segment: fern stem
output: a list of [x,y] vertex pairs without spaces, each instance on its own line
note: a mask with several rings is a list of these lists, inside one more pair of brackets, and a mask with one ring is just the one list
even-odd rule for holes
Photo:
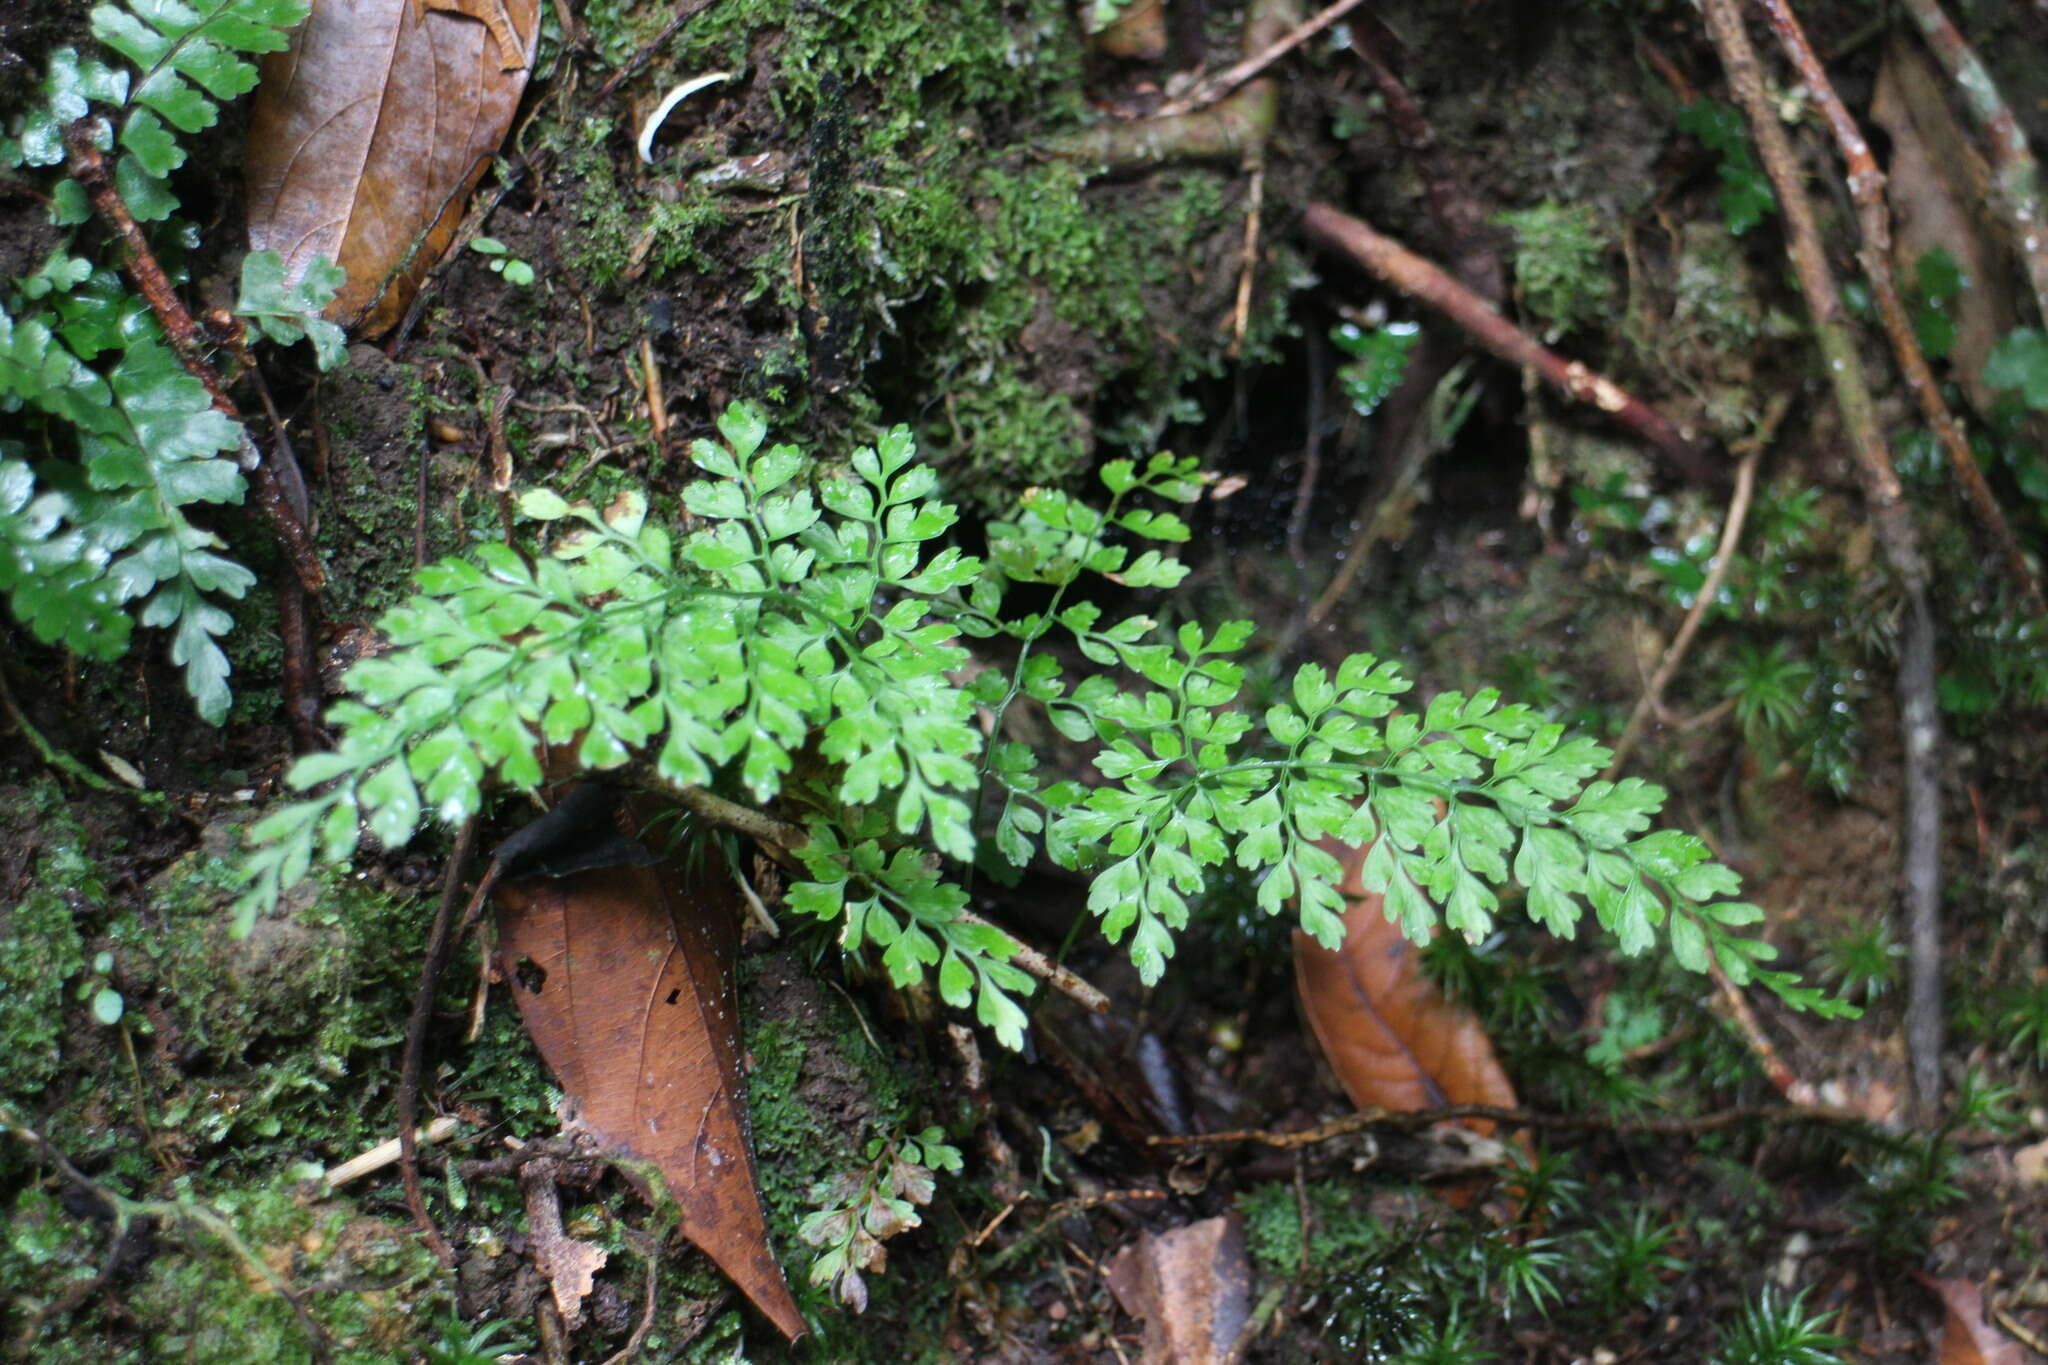
[[106,120],[91,116],[66,126],[67,169],[84,190],[98,215],[125,247],[124,271],[147,302],[186,370],[205,388],[216,409],[238,425],[240,447],[237,460],[249,478],[264,516],[305,591],[318,594],[325,586],[326,575],[307,527],[292,505],[275,472],[250,440],[237,406],[227,394],[222,379],[206,357],[200,328],[169,280],[117,188],[98,140],[112,135]]

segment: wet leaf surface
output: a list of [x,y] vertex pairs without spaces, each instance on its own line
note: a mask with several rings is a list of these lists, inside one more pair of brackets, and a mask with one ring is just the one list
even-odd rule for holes
[[589,869],[558,880],[536,878],[500,886],[496,900],[500,937],[495,966],[511,987],[528,1031],[566,1093],[572,1121],[616,1155],[653,1164],[678,1206],[682,1230],[792,1339],[807,1330],[767,1242],[748,1137],[731,966],[739,907],[736,893],[722,879],[685,880],[673,864]]
[[[1340,950],[1330,951],[1299,930],[1294,934],[1296,982],[1304,1014],[1347,1095],[1360,1107],[1404,1111],[1465,1103],[1515,1107],[1518,1098],[1477,1018],[1442,995],[1420,970],[1420,952],[1383,913],[1384,896],[1365,891],[1358,881],[1365,851],[1345,852],[1346,937]],[[1493,1125],[1475,1122],[1473,1128],[1489,1133]]]
[[316,0],[312,15],[294,34],[291,49],[266,58],[251,118],[245,155],[250,248],[281,253],[289,280],[296,280],[316,255],[338,262],[348,276],[327,315],[373,336],[396,324],[428,271],[454,239],[466,199],[508,131],[528,77],[539,35],[537,0]]

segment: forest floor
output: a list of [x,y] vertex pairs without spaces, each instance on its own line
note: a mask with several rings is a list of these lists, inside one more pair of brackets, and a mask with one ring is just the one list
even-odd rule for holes
[[[0,1147],[0,1357],[53,1362],[314,1360],[305,1312],[344,1361],[608,1360],[631,1340],[648,1361],[1631,1361],[1832,1359],[1734,1351],[1745,1320],[1802,1323],[1847,1361],[1935,1360],[1951,1281],[1980,1289],[2001,1335],[2048,1342],[2048,669],[1861,307],[1866,349],[1908,494],[1933,558],[1941,672],[1943,1095],[1916,1111],[1904,1022],[1903,755],[1893,689],[1899,609],[1771,212],[1746,223],[1731,200],[1759,173],[1712,138],[1727,88],[1694,5],[1431,0],[1375,5],[1361,27],[1431,121],[1479,225],[1452,241],[1365,65],[1322,37],[1282,61],[1264,136],[1221,157],[1151,151],[1107,175],[1051,149],[1155,108],[1176,68],[1239,55],[1242,10],[1175,1],[1156,55],[1114,56],[1050,0],[846,6],[717,0],[655,47],[668,8],[592,2],[572,44],[552,25],[482,226],[537,277],[522,287],[468,251],[435,278],[416,328],[321,378],[296,354],[268,366],[308,467],[331,584],[318,609],[325,695],[422,560],[464,551],[498,530],[485,464],[502,441],[521,479],[604,501],[630,483],[670,505],[692,470],[682,454],[734,397],[766,402],[777,435],[827,458],[907,422],[976,540],[1030,486],[1081,486],[1101,458],[1173,448],[1223,477],[1194,511],[1187,583],[1127,602],[1163,620],[1254,620],[1255,685],[1363,650],[1404,661],[1422,693],[1490,687],[1614,743],[1707,578],[1731,494],[1688,481],[1623,428],[1556,397],[1302,234],[1308,204],[1337,204],[1439,261],[1508,281],[1504,310],[1726,451],[1766,430],[1741,549],[1625,769],[1670,789],[1669,815],[1741,874],[1783,966],[1861,1006],[1859,1019],[1805,1016],[1588,934],[1568,943],[1518,921],[1476,946],[1445,933],[1419,956],[1426,979],[1476,1017],[1536,1127],[1444,1174],[1445,1138],[1363,1130],[1306,1143],[1152,1144],[1151,1135],[1302,1131],[1352,1110],[1297,1005],[1293,930],[1234,882],[1199,905],[1159,986],[1088,931],[1081,883],[1048,866],[976,903],[1108,993],[1107,1015],[1041,1002],[1024,1052],[948,1036],[949,1013],[799,925],[738,964],[753,1135],[771,1242],[814,1332],[787,1346],[697,1251],[641,1255],[658,1220],[624,1177],[595,1163],[562,1196],[567,1230],[610,1250],[573,1336],[550,1303],[517,1178],[458,1175],[454,1163],[555,1134],[558,1093],[509,1000],[465,944],[442,978],[421,1103],[461,1124],[421,1161],[429,1210],[461,1254],[448,1273],[418,1240],[395,1166],[335,1189],[320,1174],[389,1137],[408,1012],[448,849],[442,836],[319,880],[241,940],[227,933],[236,830],[278,794],[291,751],[272,593],[252,592],[232,636],[237,702],[224,727],[198,724],[161,649],[85,666],[0,625],[9,708],[63,750],[138,776],[147,797],[85,789],[44,766],[21,727],[0,717],[0,1098],[50,1141]],[[806,1281],[813,1188],[931,1124],[965,1153],[852,1311]],[[1810,0],[1801,11],[1858,114],[1917,57],[1905,18],[1867,0]],[[2026,315],[2010,269],[1954,288],[1915,251],[1913,306],[1957,335],[1942,370],[1958,403],[1980,402],[1984,336]],[[2040,146],[2048,136],[2048,19],[2037,4],[1958,5]],[[2048,552],[2048,456],[2023,417],[1976,414],[1994,488],[2028,551]],[[0,117],[55,48],[85,39],[81,6],[42,0],[0,20]],[[1946,107],[1883,105],[1901,221],[1963,196],[1926,171]],[[1216,1217],[1241,1241],[1147,1303],[1120,1252]],[[1365,366],[1328,338],[1416,321],[1408,386],[1353,407]],[[0,188],[0,289],[32,270],[56,240],[37,199]],[[1811,116],[1796,128],[1839,260],[1850,261],[1852,211]],[[185,208],[222,245],[241,211],[232,138]],[[633,134],[667,88],[713,67],[740,74],[673,113],[647,166]],[[1237,1304],[1225,1342],[1165,1347],[1200,1301]],[[126,1228],[49,1156],[151,1210]],[[232,509],[216,529],[274,576],[255,519]],[[1018,734],[1085,779],[1088,754],[1040,725]],[[201,296],[233,269],[214,245],[191,266]],[[232,1225],[248,1257],[180,1208]]]

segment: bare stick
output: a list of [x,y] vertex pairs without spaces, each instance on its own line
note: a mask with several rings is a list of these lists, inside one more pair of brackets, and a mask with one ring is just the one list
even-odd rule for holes
[[[1279,102],[1278,83],[1270,78],[1249,82],[1220,103],[1192,112],[1176,107],[1186,102],[1178,100],[1147,119],[1126,122],[1106,121],[1095,126],[1048,140],[1041,149],[1049,155],[1088,164],[1097,171],[1140,170],[1175,161],[1253,157],[1264,147],[1276,120]],[[1240,50],[1256,53],[1266,49],[1283,34],[1300,9],[1295,0],[1252,0],[1246,9]]]
[[1738,1032],[1773,1085],[1795,1105],[1812,1106],[1818,1102],[1818,1093],[1812,1085],[1798,1076],[1762,1029],[1746,997],[1713,959],[1709,958],[1709,973],[1724,1004],[1728,1009]]
[[1660,413],[1580,362],[1567,360],[1524,333],[1486,301],[1437,266],[1353,216],[1317,202],[1306,209],[1302,222],[1305,233],[1325,248],[1347,257],[1383,282],[1439,312],[1464,329],[1480,346],[1511,365],[1533,367],[1545,380],[1574,401],[1589,403],[1614,417],[1651,444],[1691,483],[1718,485],[1726,477],[1696,444]]
[[1162,106],[1154,117],[1166,118],[1184,114],[1221,99],[1262,72],[1280,58],[1330,26],[1361,4],[1364,0],[1338,0],[1311,18],[1290,29],[1278,39],[1223,71],[1201,81],[1180,97]]
[[427,1212],[418,1173],[415,1124],[419,1084],[426,1038],[431,1022],[434,998],[450,940],[455,910],[461,899],[462,880],[477,840],[479,818],[472,815],[462,826],[444,872],[443,887],[425,953],[420,980],[409,1021],[396,1102],[401,1171],[407,1204],[424,1240],[444,1266],[454,1266],[455,1254]]
[[[329,1188],[335,1188],[389,1166],[401,1158],[402,1140],[394,1136],[351,1159],[327,1170],[321,1178]],[[443,1114],[415,1133],[415,1143],[437,1143],[454,1134],[462,1125],[461,1119]]]
[[1296,1150],[1354,1134],[1379,1129],[1407,1132],[1420,1131],[1444,1122],[1473,1119],[1492,1121],[1506,1127],[1522,1127],[1553,1131],[1585,1131],[1676,1136],[1710,1133],[1748,1124],[1819,1123],[1869,1127],[1871,1119],[1850,1109],[1816,1105],[1748,1106],[1691,1117],[1623,1119],[1591,1115],[1561,1115],[1484,1105],[1455,1105],[1414,1111],[1397,1111],[1375,1108],[1345,1115],[1305,1129],[1281,1132],[1253,1129],[1181,1136],[1155,1135],[1147,1140],[1152,1146],[1200,1148],[1250,1142],[1280,1150]]
[[955,912],[954,920],[994,928],[1008,936],[1015,947],[1011,962],[1019,968],[1040,979],[1095,1013],[1104,1014],[1109,1012],[1109,1001],[1101,991],[1067,968],[1027,945],[1013,935],[970,911],[962,909]]
[[624,1346],[605,1361],[603,1365],[624,1365],[637,1356],[651,1328],[657,1306],[659,1250],[655,1248],[649,1250],[645,1258],[645,1278],[643,1311],[633,1332]]
[[1897,286],[1893,265],[1891,227],[1885,194],[1885,177],[1855,121],[1832,86],[1823,65],[1786,0],[1758,0],[1802,81],[1821,107],[1847,169],[1847,183],[1857,208],[1862,241],[1860,256],[1893,352],[1924,417],[1949,457],[1950,465],[1979,525],[2000,554],[2031,616],[2048,613],[2040,586],[1943,396],[1914,331]]
[[1370,16],[1362,23],[1353,50],[1386,104],[1388,116],[1421,181],[1429,214],[1449,250],[1453,274],[1472,291],[1497,304],[1506,296],[1503,266],[1487,233],[1487,215],[1469,188],[1453,154],[1447,149],[1423,107],[1381,55],[1372,30],[1381,29],[1386,42],[1396,41]]
[[[1692,606],[1639,699],[1613,751],[1613,758],[1601,778],[1611,781],[1617,776],[1641,735],[1649,716],[1660,707],[1662,695],[1685,657],[1728,572],[1743,529],[1753,493],[1756,468],[1763,448],[1760,441],[1742,457],[1736,471],[1736,484],[1712,566]],[[1790,404],[1779,403],[1780,414]]]
[[1995,174],[1995,198],[2008,223],[2030,279],[2043,320],[2048,322],[2048,212],[2044,212],[2041,175],[2027,138],[1986,67],[1952,23],[1937,0],[1904,0],[1904,6],[1917,24],[1932,53],[1954,81],[1964,103],[1986,137]]
[[1943,1023],[1941,1002],[1939,770],[1942,744],[1934,693],[1934,627],[1927,599],[1929,571],[1882,433],[1875,406],[1795,154],[1768,94],[1736,0],[1703,0],[1702,6],[1717,50],[1785,215],[1789,251],[1812,318],[1814,335],[1864,490],[1877,540],[1906,600],[1896,684],[1903,746],[1905,902],[1909,924],[1910,961],[1906,1032],[1917,1107],[1925,1120],[1939,1105]]

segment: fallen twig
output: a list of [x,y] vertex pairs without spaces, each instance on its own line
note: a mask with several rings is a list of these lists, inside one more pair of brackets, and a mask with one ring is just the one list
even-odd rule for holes
[[[1272,78],[1246,83],[1223,101],[1191,112],[1178,100],[1145,119],[1127,122],[1108,122],[1048,141],[1041,148],[1047,155],[1090,164],[1099,171],[1141,170],[1174,161],[1243,158],[1256,154],[1266,143],[1278,115],[1278,86]],[[1283,35],[1299,10],[1293,0],[1257,0],[1247,7],[1242,47],[1256,54]]]
[[1486,229],[1486,215],[1424,109],[1380,52],[1380,41],[1395,42],[1375,17],[1364,17],[1352,49],[1385,102],[1388,117],[1421,181],[1425,205],[1448,250],[1453,274],[1470,290],[1497,305],[1506,296],[1504,268]]
[[1364,0],[1338,0],[1311,18],[1293,27],[1225,70],[1198,82],[1181,96],[1161,106],[1154,117],[1167,118],[1185,114],[1215,102],[1252,79],[1280,58],[1330,26],[1361,4]]
[[677,7],[670,21],[657,35],[638,50],[611,75],[592,97],[592,105],[601,105],[612,96],[623,83],[637,73],[668,40],[681,30],[688,20],[711,5],[716,0],[684,0]]
[[1709,958],[1709,972],[1738,1032],[1775,1088],[1796,1106],[1812,1106],[1818,1102],[1818,1092],[1786,1063],[1776,1046],[1763,1031],[1747,999],[1716,962]]
[[1512,365],[1533,367],[1547,382],[1572,399],[1591,404],[1622,422],[1659,450],[1690,482],[1716,486],[1726,477],[1696,444],[1660,413],[1580,362],[1568,361],[1523,332],[1487,302],[1437,266],[1359,219],[1326,204],[1314,203],[1304,212],[1303,228],[1312,240],[1350,259],[1383,282],[1439,312],[1463,328],[1483,348]]
[[[1760,433],[1737,464],[1734,491],[1711,567],[1692,606],[1648,682],[1613,750],[1613,756],[1602,778],[1611,781],[1619,774],[1651,715],[1661,708],[1662,693],[1675,675],[1729,571],[1752,500],[1756,468],[1769,435]],[[1765,427],[1774,430],[1790,407],[1789,395],[1777,399],[1765,420]]]
[[1597,1115],[1564,1115],[1485,1105],[1456,1105],[1416,1111],[1363,1110],[1296,1131],[1251,1129],[1182,1136],[1154,1135],[1147,1140],[1154,1146],[1200,1148],[1250,1142],[1280,1150],[1295,1150],[1371,1130],[1417,1132],[1445,1122],[1473,1119],[1488,1120],[1507,1128],[1519,1127],[1553,1131],[1585,1131],[1672,1136],[1699,1135],[1748,1124],[1820,1123],[1872,1127],[1872,1121],[1865,1115],[1846,1108],[1798,1104],[1781,1106],[1746,1106],[1695,1116],[1631,1119]]
[[1859,255],[1896,359],[1927,422],[1947,454],[1952,469],[1979,524],[2002,558],[2032,616],[2048,613],[2040,584],[2006,521],[1920,347],[1900,294],[1893,269],[1891,225],[1885,195],[1885,176],[1855,120],[1841,100],[1787,0],[1758,0],[1801,80],[1822,109],[1847,170],[1847,184],[1856,205],[1862,241]]
[[58,772],[76,779],[88,787],[102,792],[128,794],[130,789],[110,781],[89,770],[79,760],[52,745],[20,708],[7,681],[4,668],[0,668],[0,708],[13,723],[18,733],[27,739],[43,761]]
[[[321,1178],[329,1188],[334,1188],[380,1170],[400,1160],[403,1144],[395,1135],[356,1156],[327,1170]],[[415,1143],[438,1143],[453,1135],[462,1125],[461,1119],[443,1114],[415,1133]]]
[[2023,260],[2044,321],[2048,321],[2048,212],[2044,212],[2041,176],[2027,137],[1990,73],[1948,17],[1937,0],[1904,0],[1904,6],[1920,29],[1932,53],[1952,79],[1967,109],[1985,134],[1994,171],[1995,198],[2012,231],[2014,243]]
[[454,1252],[426,1210],[418,1172],[415,1123],[419,1085],[427,1033],[430,1026],[434,999],[450,941],[455,909],[460,902],[463,878],[476,844],[480,818],[472,815],[461,827],[445,868],[443,886],[424,956],[420,981],[409,1020],[395,1107],[399,1135],[401,1172],[407,1205],[424,1240],[444,1266],[454,1266]]
[[1896,684],[1903,746],[1905,903],[1910,927],[1909,991],[1906,1031],[1916,1102],[1924,1120],[1939,1103],[1941,1050],[1944,1030],[1941,1002],[1939,769],[1942,739],[1935,699],[1934,627],[1927,599],[1929,571],[1884,439],[1858,351],[1806,192],[1804,176],[1765,85],[1736,0],[1702,0],[1708,26],[1785,217],[1790,255],[1813,321],[1814,334],[1871,513],[1876,538],[1906,600]]
[[658,1269],[660,1259],[657,1248],[650,1248],[645,1254],[645,1274],[643,1310],[632,1334],[624,1345],[605,1361],[603,1365],[623,1365],[637,1356],[651,1328],[658,1302]]

